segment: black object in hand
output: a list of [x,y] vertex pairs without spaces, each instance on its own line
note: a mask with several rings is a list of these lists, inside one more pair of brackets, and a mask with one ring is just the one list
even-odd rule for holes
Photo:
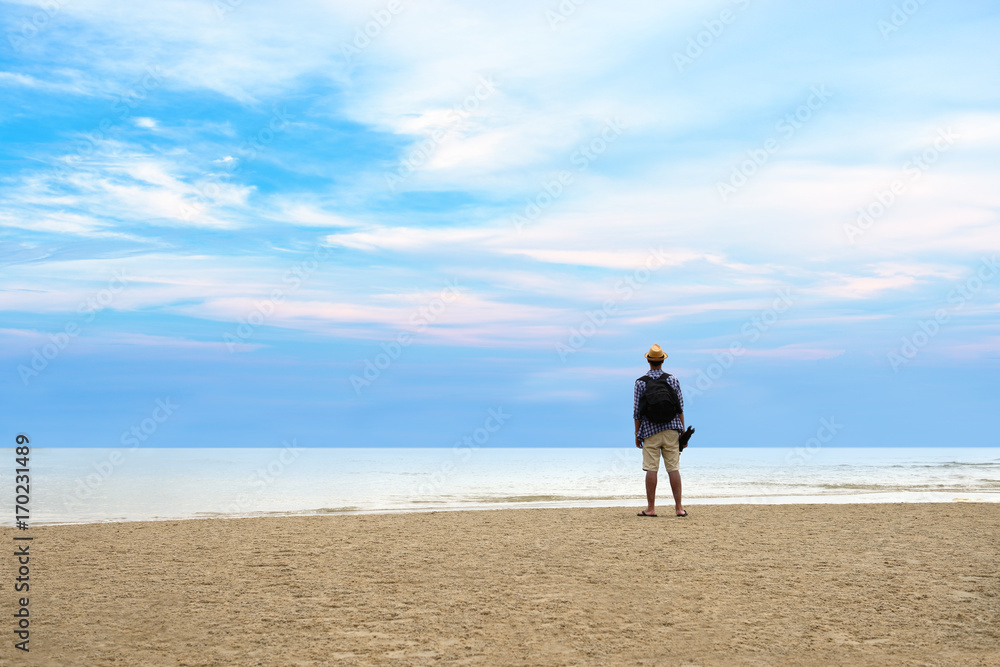
[[695,431],[694,427],[688,426],[684,432],[680,434],[679,439],[679,451],[683,451],[688,445],[689,440]]

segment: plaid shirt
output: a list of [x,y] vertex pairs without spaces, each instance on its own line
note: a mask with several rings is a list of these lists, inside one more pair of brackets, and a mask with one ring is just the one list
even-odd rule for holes
[[[684,428],[679,414],[678,416],[668,423],[651,422],[645,417],[641,417],[639,436],[643,440],[658,432],[669,429],[673,429],[681,432]],[[639,400],[646,388],[646,382],[640,379],[635,381],[633,416],[634,420],[640,420],[639,409]],[[667,381],[676,393],[680,406],[682,415],[684,408],[683,397],[679,383],[675,377],[669,376]],[[658,378],[665,372],[660,369],[651,369],[645,374],[652,378]]]

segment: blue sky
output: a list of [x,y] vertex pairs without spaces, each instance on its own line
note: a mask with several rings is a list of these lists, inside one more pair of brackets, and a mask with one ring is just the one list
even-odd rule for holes
[[321,2],[162,1],[134,4],[76,0],[49,4],[1,3],[0,309],[1,408],[8,430],[29,433],[37,446],[119,446],[131,432],[146,446],[278,446],[289,437],[306,446],[449,446],[475,434],[488,446],[631,446],[631,382],[645,371],[644,353],[653,342],[663,346],[682,385],[698,445],[805,445],[833,419],[832,445],[1000,445],[995,424],[1000,343],[999,265],[1000,6],[990,2],[632,2]]

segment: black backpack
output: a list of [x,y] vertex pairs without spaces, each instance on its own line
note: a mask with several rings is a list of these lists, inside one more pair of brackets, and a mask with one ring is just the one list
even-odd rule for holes
[[646,382],[646,388],[639,400],[639,410],[640,416],[645,416],[648,421],[656,423],[668,423],[678,416],[681,410],[679,400],[675,391],[668,382],[669,374],[663,373],[660,377],[655,379],[647,375],[638,379]]

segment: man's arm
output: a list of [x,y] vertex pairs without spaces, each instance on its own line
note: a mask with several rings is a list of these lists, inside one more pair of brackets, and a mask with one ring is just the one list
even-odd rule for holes
[[642,443],[639,434],[641,423],[641,417],[639,413],[639,401],[641,396],[645,389],[645,381],[637,380],[634,387],[633,416],[635,426],[634,428],[636,448],[642,448]]
[[679,417],[681,421],[682,433],[686,428],[685,423],[683,394],[679,382],[675,377],[670,377],[671,384],[675,391],[677,397],[680,410]]

